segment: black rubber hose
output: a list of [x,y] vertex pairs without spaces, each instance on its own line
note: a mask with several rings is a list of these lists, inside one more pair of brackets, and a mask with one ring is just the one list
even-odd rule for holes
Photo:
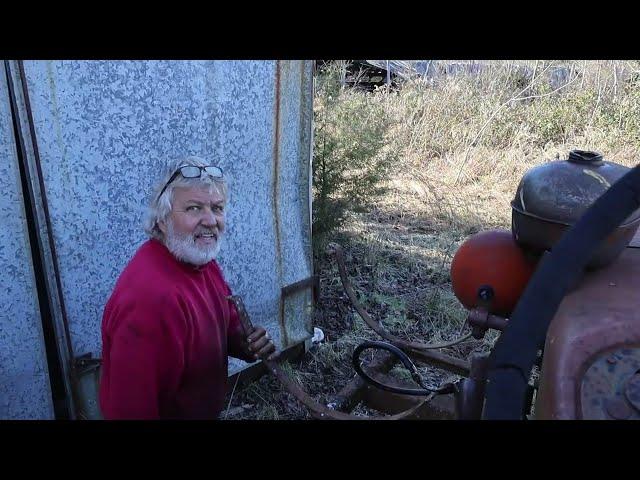
[[[440,393],[451,393],[452,389],[450,384],[438,389],[433,389],[429,388],[424,385],[414,364],[404,351],[392,344],[386,342],[376,341],[365,341],[354,349],[352,360],[353,366],[357,374],[363,378],[368,383],[380,389],[390,392],[409,395],[424,396]],[[413,379],[423,388],[419,389],[413,389],[386,385],[370,377],[362,368],[360,357],[361,353],[368,349],[383,349],[398,357],[407,370],[409,370]]]
[[548,327],[570,286],[578,280],[590,258],[601,243],[611,233],[640,206],[640,164],[626,174],[607,190],[561,238],[549,254],[545,255],[529,283],[515,309],[508,325],[499,338],[490,356],[485,404],[483,419],[522,419],[525,404],[527,383],[538,351],[544,347]]

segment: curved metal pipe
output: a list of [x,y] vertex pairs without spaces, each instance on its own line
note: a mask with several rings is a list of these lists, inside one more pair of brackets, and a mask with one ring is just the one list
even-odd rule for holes
[[427,344],[415,342],[408,342],[393,335],[388,332],[377,322],[373,320],[359,302],[347,276],[342,247],[336,243],[331,243],[328,247],[329,253],[335,255],[338,266],[342,284],[345,291],[351,302],[359,315],[370,328],[384,339],[396,346],[405,350],[407,354],[414,359],[418,359],[426,363],[432,364],[460,375],[468,376],[470,371],[470,367],[469,363],[451,356],[438,352],[430,351],[433,349],[443,348],[452,346],[467,340],[472,337],[472,333],[453,341],[436,344]]

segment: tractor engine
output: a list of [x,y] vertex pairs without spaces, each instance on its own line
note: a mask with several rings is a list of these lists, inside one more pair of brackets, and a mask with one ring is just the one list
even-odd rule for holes
[[[540,351],[537,376],[531,380],[526,417],[540,419],[640,419],[640,239],[640,211],[636,210],[594,250],[583,273],[569,289],[547,330],[546,343]],[[592,203],[628,171],[627,167],[606,161],[596,152],[574,150],[567,160],[550,162],[532,169],[523,176],[512,203],[512,229],[481,232],[467,239],[456,252],[451,265],[452,288],[457,298],[470,311],[468,319],[476,338],[481,338],[488,328],[503,330],[508,327],[508,317],[512,313],[542,257],[553,248],[566,230],[577,222]],[[477,390],[478,380],[487,369],[486,362],[466,388]],[[465,398],[465,385],[463,381],[461,397]]]

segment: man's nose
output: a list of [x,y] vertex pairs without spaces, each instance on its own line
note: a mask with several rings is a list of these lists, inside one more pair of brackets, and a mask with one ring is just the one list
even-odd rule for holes
[[204,209],[204,211],[203,215],[201,219],[201,223],[203,226],[212,227],[217,225],[217,218],[215,214],[212,210],[208,209]]

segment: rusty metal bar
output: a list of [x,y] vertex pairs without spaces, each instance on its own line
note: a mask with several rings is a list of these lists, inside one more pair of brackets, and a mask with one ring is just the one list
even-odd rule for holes
[[[363,394],[362,402],[369,408],[388,414],[394,414],[408,409],[422,402],[414,396],[406,395],[383,391],[372,386],[368,385]],[[427,402],[421,405],[407,418],[414,419],[454,419],[456,415],[455,403],[454,396],[450,395],[441,395],[433,398],[432,402]],[[405,384],[386,374],[382,381],[388,385],[400,387],[405,387]]]
[[[263,360],[263,362],[271,374],[279,380],[285,389],[310,410],[313,417],[318,419],[343,420],[396,420],[405,418],[415,412],[424,403],[430,401],[429,397],[414,407],[408,410],[395,415],[376,417],[371,417],[357,416],[335,411],[316,401],[311,397],[293,380],[284,372],[276,361],[268,360]],[[235,304],[244,332],[247,336],[252,332],[254,328],[242,301],[240,297],[236,296],[226,297]]]
[[472,334],[474,338],[479,339],[483,338],[487,330],[491,328],[496,330],[503,331],[507,327],[508,319],[506,318],[491,314],[489,312],[486,308],[479,307],[469,311],[467,321],[472,328]]
[[[329,404],[333,409],[346,412],[350,412],[357,404],[361,402],[366,390],[369,386],[364,379],[356,375],[335,397]],[[378,376],[375,374],[384,374],[391,370],[398,360],[395,356],[387,352],[382,351],[374,357],[374,359],[367,367],[373,377]]]
[[406,352],[412,360],[424,364],[437,367],[462,376],[469,376],[471,367],[469,362],[444,354],[438,352],[418,350],[408,350]]
[[[238,371],[230,376],[227,382],[227,394],[231,393],[234,385],[237,389],[246,386],[252,382],[257,380],[263,375],[268,372],[266,367],[263,362],[256,362],[258,363],[251,364],[242,370]],[[297,362],[305,353],[304,343],[298,343],[281,351],[279,355],[280,361],[290,361]]]

